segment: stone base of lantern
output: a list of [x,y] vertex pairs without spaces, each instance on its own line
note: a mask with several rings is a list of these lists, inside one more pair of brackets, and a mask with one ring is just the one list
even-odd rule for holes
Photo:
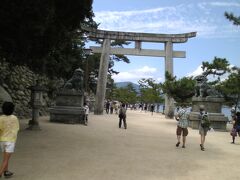
[[50,108],[50,121],[53,122],[57,122],[71,124],[75,124],[77,123],[84,124],[84,120],[85,114],[83,106],[83,94],[80,92],[72,91],[68,90],[70,91],[65,91],[57,94],[56,102],[56,106]]
[[192,112],[190,113],[189,122],[189,126],[194,129],[198,129],[200,121],[198,117],[200,111],[199,107],[203,105],[205,107],[205,111],[207,111],[209,115],[209,119],[211,122],[211,127],[216,130],[221,131],[226,131],[226,127],[228,120],[228,118],[224,116],[225,115],[221,113],[222,102],[224,102],[224,100],[223,98],[215,97],[193,97],[192,100]]

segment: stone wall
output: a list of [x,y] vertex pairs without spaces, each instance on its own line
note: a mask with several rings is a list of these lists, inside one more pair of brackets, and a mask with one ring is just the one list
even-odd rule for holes
[[[33,72],[28,68],[24,66],[17,66],[11,67],[8,63],[4,62],[0,62],[0,80],[1,80],[0,84],[4,89],[11,97],[15,105],[15,114],[20,118],[30,118],[31,116],[32,109],[29,105],[31,95],[31,91],[27,88],[35,84],[35,80],[39,78],[41,83],[42,81],[42,85],[47,85],[49,82],[48,78],[41,76],[38,75]],[[50,106],[51,102],[48,97],[47,93],[44,93],[44,97],[45,107],[41,108],[40,115],[48,115],[48,107]]]

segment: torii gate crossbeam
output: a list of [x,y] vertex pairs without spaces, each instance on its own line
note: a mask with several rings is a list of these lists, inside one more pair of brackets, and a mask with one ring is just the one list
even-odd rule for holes
[[[95,108],[94,113],[97,114],[103,114],[104,102],[106,90],[107,76],[109,60],[109,55],[112,54],[133,55],[138,56],[146,56],[165,57],[165,71],[167,71],[173,75],[173,58],[185,58],[186,54],[185,51],[173,51],[173,43],[182,43],[187,42],[188,38],[195,37],[197,32],[186,33],[182,34],[161,34],[145,33],[123,32],[113,31],[109,31],[94,29],[86,27],[81,28],[88,32],[89,39],[103,39],[103,43],[102,47],[96,47],[94,46],[90,47],[93,53],[101,53],[101,57],[99,71],[98,82],[97,87]],[[135,48],[111,48],[110,46],[111,40],[115,40],[134,41],[135,43]],[[157,42],[166,44],[164,50],[142,49],[140,44],[143,42]],[[165,111],[167,116],[173,114],[174,108],[173,104],[173,100],[167,97],[165,99]]]

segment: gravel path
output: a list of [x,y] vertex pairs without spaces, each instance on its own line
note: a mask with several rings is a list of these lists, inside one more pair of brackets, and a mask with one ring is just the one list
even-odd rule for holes
[[49,122],[49,117],[44,117],[39,120],[42,131],[33,131],[25,130],[28,120],[21,120],[21,130],[19,134],[17,143],[16,150],[10,162],[10,169],[16,173],[13,179],[22,180],[167,180],[221,180],[236,179],[240,178],[240,173],[238,161],[240,157],[240,138],[237,137],[235,145],[230,144],[231,138],[228,132],[212,132],[208,134],[206,141],[206,151],[200,151],[199,143],[200,139],[197,131],[190,128],[185,149],[175,147],[176,141],[175,128],[176,130],[176,120],[165,119],[163,115],[127,110],[127,116],[128,130],[118,128],[118,117],[114,114],[106,114],[97,116],[92,114],[89,115],[89,126],[52,123]]

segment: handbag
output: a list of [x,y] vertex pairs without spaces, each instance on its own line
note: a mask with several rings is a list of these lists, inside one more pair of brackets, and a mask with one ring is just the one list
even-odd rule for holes
[[237,136],[237,132],[236,128],[232,128],[231,132],[230,133],[231,136]]

